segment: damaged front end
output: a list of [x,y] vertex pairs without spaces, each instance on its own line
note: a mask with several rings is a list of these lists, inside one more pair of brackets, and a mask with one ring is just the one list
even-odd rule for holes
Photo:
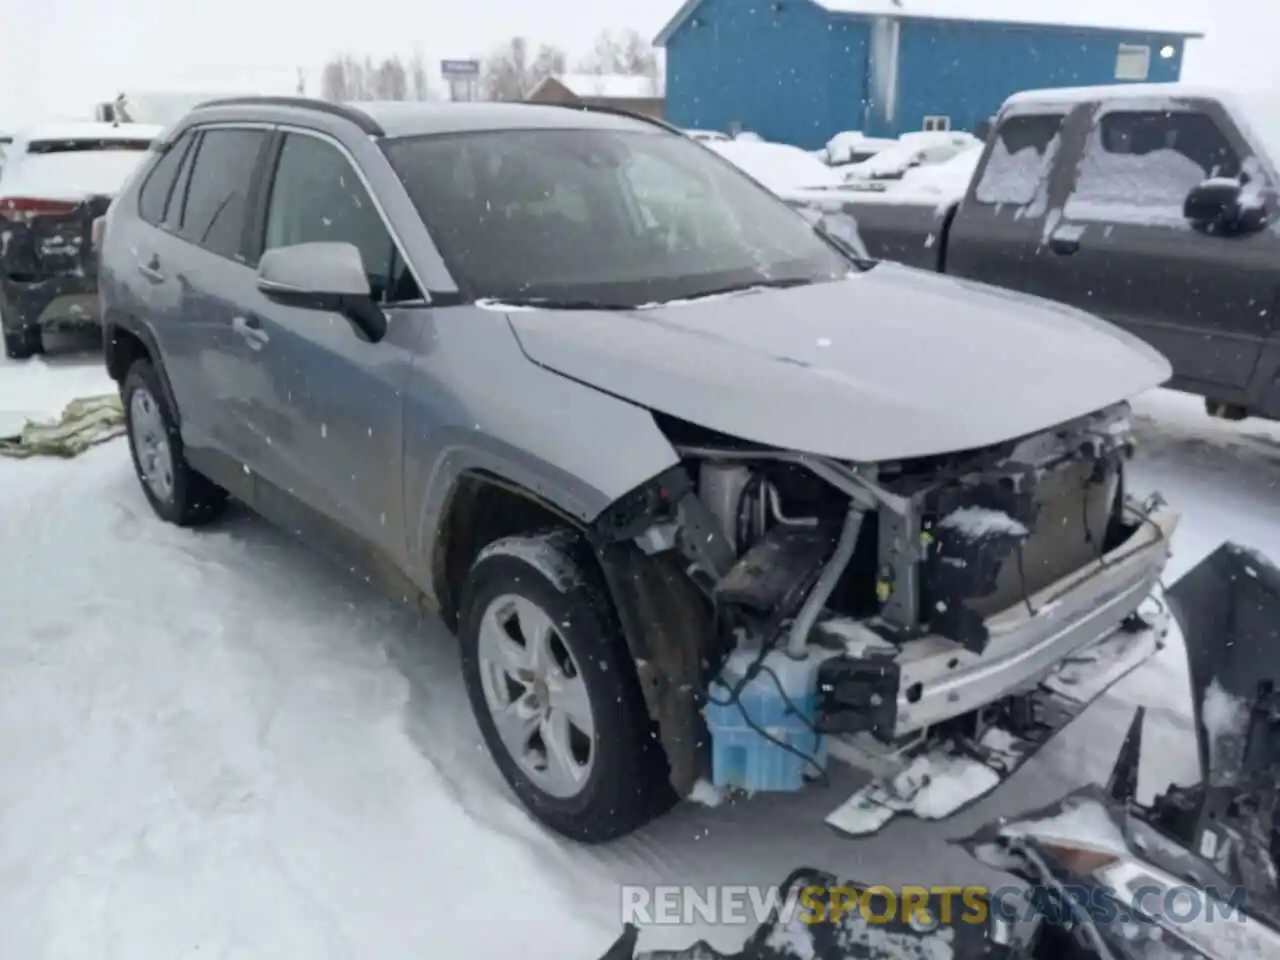
[[736,952],[722,953],[701,942],[677,951],[638,951],[639,930],[628,927],[603,960],[935,960],[1273,960],[1280,955],[1280,834],[1275,815],[1280,796],[1280,727],[1275,675],[1280,669],[1280,569],[1252,551],[1227,543],[1172,586],[1166,595],[1187,641],[1201,779],[1191,786],[1171,785],[1148,803],[1138,802],[1137,787],[1146,715],[1138,709],[1106,785],[1088,785],[1045,807],[988,825],[957,843],[984,865],[1008,872],[1021,881],[1018,886],[884,890],[809,869],[797,870],[784,882],[777,906]]
[[[1141,504],[1125,493],[1124,464],[1132,451],[1126,403],[1019,440],[956,454],[868,465],[760,447],[659,415],[658,422],[683,458],[680,466],[612,506],[596,523],[597,546],[635,656],[650,712],[657,719],[677,791],[687,795],[698,777],[745,791],[794,790],[823,775],[831,758],[870,770],[874,780],[827,820],[849,835],[878,830],[899,811],[940,818],[990,790],[1107,687],[1156,651],[1165,626],[1159,610],[1141,611],[1164,567],[1178,516],[1156,497]],[[697,644],[687,642],[699,608],[709,612]]]

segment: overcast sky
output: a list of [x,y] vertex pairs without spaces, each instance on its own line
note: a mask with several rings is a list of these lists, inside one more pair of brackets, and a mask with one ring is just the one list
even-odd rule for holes
[[[297,68],[304,67],[313,78],[324,60],[336,53],[411,55],[416,44],[432,64],[443,57],[469,57],[515,34],[555,43],[575,54],[585,52],[601,28],[633,27],[651,37],[679,5],[679,0],[349,0],[0,0],[0,129],[52,116],[88,118],[92,102],[109,99],[122,90],[182,89],[204,93],[259,88],[259,92],[288,94]],[[1149,7],[1151,25],[1205,25],[1209,37],[1190,46],[1184,80],[1276,86],[1280,97],[1280,59],[1273,54],[1280,31],[1280,4],[1273,0],[1117,0],[1133,18]],[[1028,16],[1049,17],[1054,9],[1074,9],[1071,0],[1024,0]],[[984,0],[971,0],[976,13]]]

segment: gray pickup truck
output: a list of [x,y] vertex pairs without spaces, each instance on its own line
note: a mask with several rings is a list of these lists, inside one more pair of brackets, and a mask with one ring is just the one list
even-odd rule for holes
[[1016,94],[1003,105],[972,179],[962,195],[895,193],[865,197],[843,205],[855,218],[870,255],[1040,296],[1086,310],[1129,330],[1168,356],[1175,371],[1169,386],[1205,397],[1209,412],[1233,419],[1254,416],[1280,419],[1280,327],[1276,320],[1280,284],[1280,235],[1277,231],[1277,165],[1280,161],[1280,105],[1245,94],[1199,89],[1177,83],[1037,91]]

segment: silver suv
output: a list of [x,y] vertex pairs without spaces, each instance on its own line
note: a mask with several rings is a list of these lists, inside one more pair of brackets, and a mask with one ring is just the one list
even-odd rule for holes
[[[1169,364],[1139,341],[1073,310],[893,265],[866,262],[744,174],[672,127],[617,113],[535,105],[330,103],[256,97],[205,104],[168,131],[155,157],[112,206],[102,231],[101,278],[106,366],[123,390],[132,453],[144,494],[160,518],[189,527],[214,521],[230,496],[439,613],[461,641],[464,677],[481,731],[506,779],[531,812],[557,831],[590,842],[632,832],[707,778],[722,787],[794,789],[800,781],[768,775],[790,751],[819,773],[849,746],[909,759],[913,750],[964,742],[1041,691],[1059,666],[1114,638],[1159,578],[1177,515],[1125,495],[1126,398],[1166,380]],[[787,724],[804,721],[803,735],[785,740],[746,705],[784,671]],[[747,668],[725,698],[710,694],[731,663]],[[1008,718],[1010,736],[1034,736]]]

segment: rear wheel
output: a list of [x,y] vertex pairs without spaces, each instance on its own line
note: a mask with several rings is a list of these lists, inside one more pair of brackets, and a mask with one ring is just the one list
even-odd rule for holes
[[465,684],[481,733],[502,774],[530,812],[552,830],[575,840],[591,843],[613,840],[636,830],[674,802],[664,757],[654,735],[631,660],[607,596],[574,533],[564,529],[540,536],[507,538],[487,548],[472,569],[464,588],[459,628]]
[[41,332],[38,328],[25,328],[17,331],[4,330],[4,341],[6,357],[17,360],[24,360],[43,352],[43,340]]
[[157,374],[149,359],[139,359],[133,363],[124,381],[122,396],[132,459],[145,496],[155,513],[166,521],[182,526],[197,526],[215,520],[226,507],[227,493],[188,465],[174,414],[169,408]]

